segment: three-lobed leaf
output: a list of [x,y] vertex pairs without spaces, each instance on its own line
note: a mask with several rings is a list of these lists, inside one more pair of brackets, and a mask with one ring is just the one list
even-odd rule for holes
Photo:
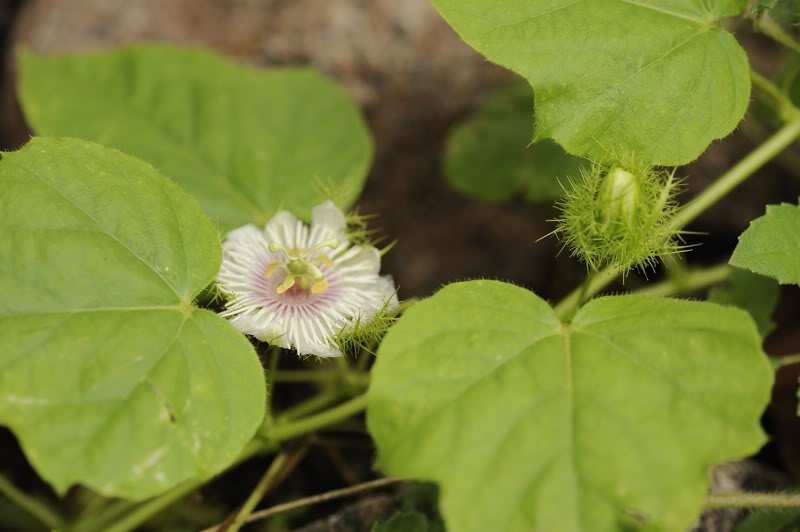
[[441,506],[448,528],[462,532],[551,530],[603,532],[622,529],[644,521],[651,530],[680,530],[688,527],[703,505],[711,465],[753,453],[765,440],[758,420],[769,399],[772,371],[751,318],[740,310],[711,304],[632,295],[599,298],[585,305],[570,324],[561,323],[550,306],[529,290],[489,280],[453,284],[407,310],[380,346],[369,391],[368,426],[379,447],[379,466],[393,476],[435,480],[441,486]]
[[527,82],[521,81],[503,89],[491,97],[478,112],[452,131],[448,139],[445,172],[450,183],[458,190],[491,201],[507,200],[517,194],[532,202],[553,200],[559,197],[571,178],[576,177],[580,170],[582,160],[568,154],[557,144],[549,139],[543,139],[531,144],[534,128],[531,109],[534,96]]
[[536,139],[553,138],[570,153],[598,160],[608,160],[634,154],[637,158],[655,165],[680,165],[695,159],[712,140],[728,135],[744,115],[750,96],[749,65],[745,54],[732,35],[719,26],[719,18],[740,14],[747,0],[559,0],[431,0],[443,16],[465,41],[492,61],[518,72],[534,86],[536,114]]
[[250,343],[219,316],[192,306],[192,300],[216,276],[221,259],[220,237],[195,200],[145,162],[83,140],[35,138],[19,152],[5,153],[0,161],[0,334],[0,423],[12,428],[34,468],[62,494],[71,484],[82,483],[106,495],[138,499],[154,495],[184,480],[208,477],[230,465],[250,439],[263,418],[266,394],[262,367]]
[[213,220],[227,230],[249,223],[263,224],[280,208],[286,209],[307,218],[312,207],[332,195],[339,207],[348,208],[361,192],[371,157],[371,140],[359,110],[342,90],[310,68],[279,68],[260,70],[234,63],[202,50],[172,48],[161,45],[141,45],[113,51],[68,55],[38,55],[26,50],[19,54],[20,98],[27,119],[37,134],[84,138],[117,148],[148,161],[195,196]]
[[768,205],[766,214],[753,221],[745,232],[740,235],[738,243],[730,260],[730,265],[776,279],[782,284],[800,284],[800,206],[792,204]]

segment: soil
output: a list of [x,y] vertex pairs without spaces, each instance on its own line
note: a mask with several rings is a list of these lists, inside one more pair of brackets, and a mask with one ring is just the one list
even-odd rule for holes
[[[363,108],[376,143],[376,156],[359,208],[362,212],[379,214],[379,224],[387,236],[400,242],[384,259],[384,271],[394,275],[402,298],[428,296],[444,283],[473,278],[499,278],[530,288],[546,298],[556,300],[572,289],[584,273],[583,267],[558,251],[558,243],[552,238],[536,241],[551,230],[552,206],[530,205],[519,200],[495,205],[464,196],[450,189],[442,175],[442,152],[448,130],[475,109],[493,90],[512,79],[511,73],[492,65],[464,44],[436,13],[428,0],[186,0],[0,0],[0,41],[4,45],[0,84],[0,150],[20,147],[30,134],[15,97],[14,46],[26,46],[50,52],[111,47],[142,40],[208,46],[240,61],[258,65],[311,64],[340,82]],[[690,243],[703,243],[688,255],[693,264],[724,260],[748,222],[763,213],[763,205],[800,197],[800,180],[787,174],[778,164],[770,164],[689,228],[707,233],[689,237]],[[774,438],[759,459],[786,473],[795,482],[800,476],[800,425],[795,414],[798,371],[790,368],[779,373],[774,403],[764,421]],[[712,146],[701,159],[677,173],[688,176],[686,200],[730,166],[754,145],[740,130]],[[800,289],[786,289],[776,316],[782,327],[766,345],[771,354],[800,352],[800,328],[797,323]],[[742,28],[740,36],[746,43],[754,66],[767,74],[780,71],[783,57],[772,44]],[[334,470],[308,473],[323,482],[309,491],[315,492],[342,481]],[[368,475],[371,456],[368,452],[356,477],[362,480]],[[228,488],[232,481],[221,479],[234,505],[240,490]],[[233,472],[236,481],[247,482],[255,472]],[[334,530],[310,527],[306,530]]]

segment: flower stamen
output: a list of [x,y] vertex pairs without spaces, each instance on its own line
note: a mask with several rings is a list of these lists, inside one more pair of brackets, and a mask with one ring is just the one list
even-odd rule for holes
[[287,275],[283,282],[276,287],[277,294],[283,294],[297,284],[304,290],[310,290],[312,294],[321,294],[329,288],[329,284],[326,280],[324,274],[320,268],[320,264],[330,269],[334,263],[325,253],[318,253],[325,248],[334,249],[340,244],[337,240],[331,239],[315,245],[305,250],[297,249],[287,250],[283,245],[273,242],[268,244],[268,248],[271,253],[283,253],[286,260],[277,260],[270,263],[263,274],[267,279],[271,279],[276,269],[281,268],[286,270]]

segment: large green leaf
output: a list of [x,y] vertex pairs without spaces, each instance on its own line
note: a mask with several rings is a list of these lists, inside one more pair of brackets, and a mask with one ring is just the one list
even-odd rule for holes
[[345,209],[360,195],[371,156],[371,141],[359,112],[344,92],[310,68],[282,68],[259,70],[230,62],[204,51],[145,45],[108,52],[73,55],[40,56],[24,50],[19,56],[21,102],[28,120],[37,134],[81,137],[116,147],[150,162],[197,197],[212,219],[228,230],[249,223],[263,224],[281,207],[307,218],[312,207],[331,195]]
[[740,235],[738,243],[730,260],[731,265],[776,279],[782,284],[800,284],[800,206],[791,204],[768,205],[766,214],[753,221],[745,232]]
[[430,479],[441,484],[441,506],[449,530],[461,532],[550,530],[606,532],[644,521],[651,530],[685,530],[702,508],[710,465],[752,454],[765,441],[758,420],[769,399],[773,373],[752,320],[741,310],[712,304],[634,295],[598,298],[581,309],[570,324],[561,323],[549,305],[528,290],[495,281],[474,281],[447,286],[431,298],[412,306],[389,332],[379,350],[369,391],[368,426],[379,447],[379,466],[393,476]]
[[732,35],[719,27],[718,18],[741,13],[747,0],[583,0],[431,0],[463,39],[492,61],[516,71],[532,83],[536,98],[536,139],[553,138],[570,153],[600,160],[618,157],[634,152],[640,159],[662,165],[679,165],[695,159],[711,141],[729,134],[744,115],[751,94],[747,57]]
[[775,324],[772,320],[772,315],[779,298],[779,288],[776,282],[772,279],[736,268],[730,273],[729,286],[712,288],[709,292],[708,300],[719,304],[736,306],[748,311],[756,324],[761,336],[766,337],[774,330]]
[[13,429],[32,465],[61,493],[74,483],[83,483],[107,495],[144,499],[184,480],[212,475],[232,462],[257,429],[266,407],[263,370],[251,345],[221,317],[192,306],[192,300],[216,275],[222,255],[218,234],[195,200],[145,162],[79,139],[34,139],[20,151],[4,154],[0,164],[0,382],[0,422]]
[[530,145],[534,127],[531,110],[533,94],[528,83],[522,81],[505,88],[491,97],[480,111],[453,130],[448,140],[445,172],[450,183],[457,189],[469,194],[493,201],[506,200],[519,193],[531,202],[557,199],[570,179],[578,175],[582,159],[567,154],[558,144],[546,138]]

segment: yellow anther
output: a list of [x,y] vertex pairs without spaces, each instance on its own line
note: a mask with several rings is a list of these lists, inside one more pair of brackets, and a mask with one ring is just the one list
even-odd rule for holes
[[311,277],[314,281],[318,281],[324,279],[324,275],[320,269],[313,264],[309,263],[308,265],[308,272]]
[[267,267],[266,271],[265,271],[264,275],[267,279],[271,278],[276,268],[283,265],[283,263],[279,262],[271,262]]
[[283,260],[277,260],[269,263],[263,275],[268,279],[272,278],[277,268],[283,268],[287,275],[281,284],[276,287],[277,294],[283,294],[296,285],[304,290],[308,290],[315,295],[328,290],[329,285],[320,266],[330,268],[334,267],[334,262],[325,253],[319,253],[319,249],[326,248],[335,249],[340,243],[333,238],[306,249],[298,248],[287,249],[279,243],[269,243],[268,248],[271,253],[284,252]]
[[295,282],[295,276],[291,275],[287,275],[286,279],[277,287],[276,292],[281,295],[294,286]]
[[323,242],[314,247],[314,249],[325,248],[335,249],[339,244],[337,240],[335,239],[330,239],[328,240]]
[[318,281],[311,286],[311,292],[314,294],[319,294],[325,292],[329,287],[328,282],[323,278]]

